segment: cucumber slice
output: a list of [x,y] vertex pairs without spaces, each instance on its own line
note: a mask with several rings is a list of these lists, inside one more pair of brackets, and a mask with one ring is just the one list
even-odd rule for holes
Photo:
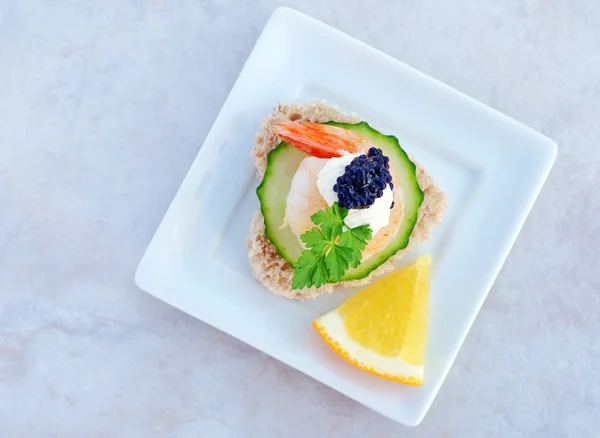
[[[365,122],[350,124],[329,122],[325,123],[354,131],[383,151],[384,155],[389,156],[390,164],[400,181],[400,185],[403,191],[403,216],[397,233],[383,249],[365,261],[357,268],[348,270],[342,281],[357,280],[364,278],[399,251],[407,246],[418,217],[418,211],[425,197],[416,178],[416,166],[401,147],[396,137],[382,134],[371,127]],[[292,179],[301,161],[309,155],[282,141],[278,147],[269,153],[266,172],[257,192],[265,222],[265,234],[274,245],[280,255],[293,267],[302,250],[301,246],[297,238],[288,227],[283,227],[287,195],[290,189]]]
[[257,189],[257,195],[260,201],[262,214],[265,220],[265,234],[275,247],[280,256],[284,258],[293,267],[302,250],[297,237],[292,232],[289,227],[281,227],[284,223],[287,196],[290,190],[292,179],[302,160],[310,155],[299,150],[286,142],[281,142],[276,149],[271,150],[267,158],[267,167],[262,182]]

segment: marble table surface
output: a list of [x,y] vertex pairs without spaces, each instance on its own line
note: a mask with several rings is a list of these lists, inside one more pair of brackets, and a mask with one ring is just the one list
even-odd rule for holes
[[[600,4],[597,0],[426,1],[298,0],[294,1],[154,0],[0,0],[0,436],[5,437],[536,437],[597,437],[600,423],[600,115]],[[199,148],[270,13],[282,3],[298,8],[441,80],[555,139],[560,153],[552,173],[424,424],[414,429],[399,426],[292,369],[139,291],[132,281],[135,267]]]

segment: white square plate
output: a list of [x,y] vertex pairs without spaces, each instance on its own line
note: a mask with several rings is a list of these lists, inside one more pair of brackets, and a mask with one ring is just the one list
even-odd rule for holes
[[[288,8],[280,8],[270,18],[190,170],[139,265],[135,279],[141,289],[305,373],[378,412],[407,425],[417,425],[425,416],[552,166],[557,150],[555,143],[540,134],[388,56],[336,30]],[[432,253],[433,261],[430,320],[423,387],[411,387],[380,379],[354,368],[332,353],[311,327],[311,321],[346,300],[354,291],[344,289],[330,296],[307,302],[291,301],[269,294],[251,275],[244,243],[253,210],[258,209],[254,168],[250,154],[260,118],[280,101],[302,101],[313,97],[322,98],[348,112],[354,112],[383,132],[396,135],[403,146],[432,174],[449,199],[449,207],[444,223],[436,229],[431,240],[416,251]]]

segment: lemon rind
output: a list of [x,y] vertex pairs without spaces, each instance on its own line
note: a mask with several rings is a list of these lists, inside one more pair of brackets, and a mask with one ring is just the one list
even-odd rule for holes
[[[414,386],[421,386],[423,382],[424,365],[410,365],[400,357],[384,357],[362,346],[350,338],[345,329],[343,319],[335,310],[314,321],[313,326],[323,339],[334,351],[354,366],[376,376]],[[335,338],[329,334],[336,332]]]

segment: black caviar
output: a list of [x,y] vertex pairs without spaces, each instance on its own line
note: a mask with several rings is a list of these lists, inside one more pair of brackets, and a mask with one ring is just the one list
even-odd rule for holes
[[[341,207],[349,209],[362,209],[367,208],[374,204],[375,200],[383,196],[383,190],[388,186],[393,189],[392,177],[389,171],[389,158],[383,155],[382,150],[374,147],[370,148],[367,155],[361,155],[353,159],[351,163],[345,167],[345,171],[343,175],[338,178],[332,190],[338,194],[338,202]],[[394,205],[393,201],[390,207],[392,209]]]

